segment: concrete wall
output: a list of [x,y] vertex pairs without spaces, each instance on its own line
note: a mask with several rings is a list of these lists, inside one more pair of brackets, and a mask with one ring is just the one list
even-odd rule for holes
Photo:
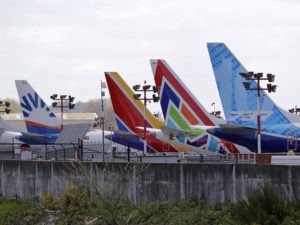
[[79,162],[35,161],[4,160],[0,162],[0,195],[8,197],[12,197],[17,196],[22,199],[34,197],[40,197],[45,193],[53,193],[57,196],[61,194],[68,185],[74,185],[80,187],[88,187],[92,193],[96,191],[105,192],[111,192],[114,196],[121,195],[127,195],[132,202],[136,204],[147,202],[153,202],[165,200],[183,200],[188,198],[192,195],[204,198],[210,203],[221,203],[227,201],[235,201],[246,198],[249,192],[264,186],[270,186],[274,187],[284,196],[289,199],[300,197],[300,166],[249,165],[235,164],[145,164],[139,163],[133,164],[121,163]]

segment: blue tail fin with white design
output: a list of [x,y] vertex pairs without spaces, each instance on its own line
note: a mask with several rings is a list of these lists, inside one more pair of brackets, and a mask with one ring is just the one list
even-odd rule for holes
[[18,93],[23,114],[28,133],[32,133],[46,136],[50,138],[49,142],[55,141],[61,131],[61,121],[57,118],[53,112],[46,104],[43,100],[31,86],[26,80],[17,80],[15,81]]
[[[253,128],[257,128],[257,91],[246,90],[243,84],[246,80],[239,74],[248,72],[243,65],[238,60],[227,47],[224,43],[208,43],[207,45],[211,62],[215,77],[219,93],[223,107],[225,116],[228,124],[239,125]],[[300,122],[300,117],[290,113],[280,108],[273,102],[265,91],[261,90],[260,92],[261,118],[261,125],[264,132],[275,133],[275,134],[284,135],[290,130],[299,130],[292,124]],[[253,80],[247,80],[250,84],[250,88],[257,88],[257,83]]]

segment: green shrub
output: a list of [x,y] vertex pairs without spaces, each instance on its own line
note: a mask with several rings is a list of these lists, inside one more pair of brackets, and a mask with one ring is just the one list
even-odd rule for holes
[[283,201],[278,194],[274,188],[265,187],[260,190],[255,191],[249,195],[247,200],[241,201],[237,203],[232,205],[231,212],[231,216],[240,224],[247,224],[251,225],[255,224],[266,225],[278,225],[282,224],[285,218],[289,216],[289,210],[287,206],[287,202]]

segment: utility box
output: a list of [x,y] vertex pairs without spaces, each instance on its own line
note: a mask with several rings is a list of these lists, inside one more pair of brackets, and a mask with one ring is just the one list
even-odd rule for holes
[[21,160],[31,160],[32,158],[32,152],[30,151],[21,151]]

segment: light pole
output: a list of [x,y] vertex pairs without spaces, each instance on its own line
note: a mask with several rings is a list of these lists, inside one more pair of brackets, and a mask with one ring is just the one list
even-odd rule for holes
[[144,138],[143,136],[144,142],[144,148],[143,153],[146,154],[147,152],[147,139],[146,130],[147,124],[146,111],[147,101],[153,100],[153,102],[158,102],[160,98],[160,97],[154,94],[149,98],[147,98],[147,92],[149,92],[158,93],[159,89],[157,86],[153,86],[149,85],[146,84],[146,81],[144,81],[144,85],[143,86],[139,85],[134,85],[133,87],[134,91],[139,92],[143,92],[144,94],[142,98],[141,94],[135,94],[133,95],[134,99],[139,100],[143,100],[144,102],[144,116],[143,114],[144,120]]
[[[247,80],[253,80],[257,81],[257,86],[255,87],[250,87],[251,84],[248,82],[243,82],[243,84],[246,90],[256,90],[257,92],[257,153],[260,154],[261,154],[261,121],[260,116],[261,112],[260,101],[260,94],[261,90],[268,90],[269,93],[274,92],[276,91],[276,87],[278,86],[270,84],[271,83],[274,82],[275,76],[276,75],[269,74],[268,73],[266,78],[263,78],[263,73],[258,73],[254,74],[254,72],[249,72],[247,73],[240,73],[241,76]],[[262,80],[266,80],[270,82],[268,85],[267,83],[267,88],[261,88],[260,85],[260,81]]]
[[300,108],[299,107],[298,109],[296,104],[295,108],[292,108],[288,110],[290,113],[295,113],[297,116],[298,112],[300,112]]
[[[53,94],[53,95],[49,97],[56,102],[54,102],[52,103],[52,107],[55,108],[60,108],[61,110],[61,129],[63,129],[63,113],[65,108],[74,109],[75,105],[73,102],[75,98],[75,97],[70,96],[70,94],[67,98],[67,95],[60,95],[59,98],[57,94]],[[58,104],[59,103],[61,104]]]
[[103,99],[105,96],[105,91],[102,89],[105,89],[107,87],[105,81],[104,83],[101,79],[101,86],[100,84],[101,88],[100,86],[101,92],[101,117],[102,133],[102,161],[104,161],[105,144],[104,141],[104,104]]
[[1,113],[4,112],[8,114],[10,113],[10,108],[9,110],[10,104],[10,103],[6,101],[5,102],[1,101],[0,102],[0,106],[5,106],[5,109],[4,110],[0,110]]

